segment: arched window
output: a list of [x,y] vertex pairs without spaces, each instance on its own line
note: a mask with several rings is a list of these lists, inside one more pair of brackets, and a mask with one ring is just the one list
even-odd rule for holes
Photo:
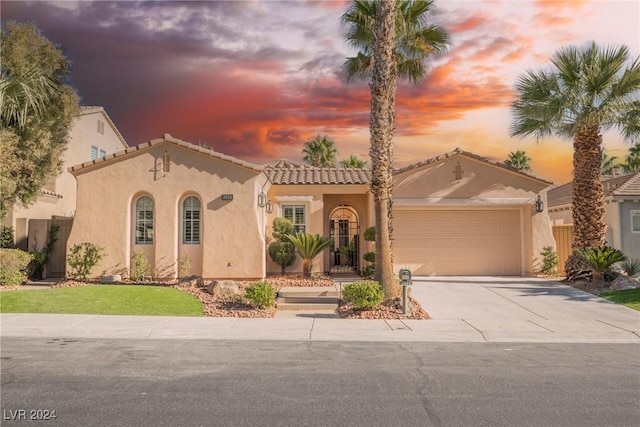
[[184,199],[182,212],[183,220],[183,244],[200,244],[201,224],[201,204],[199,199],[193,195]]
[[135,228],[135,245],[149,245],[153,244],[154,214],[154,207],[153,200],[147,196],[142,196],[137,200],[136,205]]

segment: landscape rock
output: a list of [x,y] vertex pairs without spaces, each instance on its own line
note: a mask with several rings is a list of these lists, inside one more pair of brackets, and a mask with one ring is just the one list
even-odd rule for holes
[[122,279],[121,275],[116,274],[114,275],[105,275],[100,277],[100,283],[107,284],[114,283],[118,283],[122,281]]
[[184,277],[178,280],[178,286],[204,288],[205,284],[203,278],[199,276],[194,275],[192,276]]
[[225,295],[236,295],[240,294],[241,290],[240,286],[237,282],[230,280],[223,280],[215,283],[212,287],[212,291],[208,293],[216,296]]

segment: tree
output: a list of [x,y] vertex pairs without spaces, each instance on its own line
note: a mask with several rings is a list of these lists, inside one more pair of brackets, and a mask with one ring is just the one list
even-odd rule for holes
[[393,142],[395,126],[395,106],[398,71],[396,66],[395,51],[395,33],[396,9],[394,0],[384,0],[378,3],[375,20],[375,40],[373,48],[374,65],[371,82],[370,155],[372,162],[372,171],[371,190],[374,201],[376,235],[375,246],[375,261],[376,269],[374,275],[375,280],[381,283],[387,299],[397,296],[397,292],[392,260],[390,220],[392,189],[393,155]]
[[640,143],[636,143],[630,148],[628,153],[625,159],[626,164],[624,166],[625,172],[640,172]]
[[365,167],[367,162],[363,160],[358,159],[355,155],[352,154],[348,159],[344,159],[340,161],[340,164],[345,168],[363,168]]
[[602,132],[613,127],[618,128],[626,141],[636,141],[640,133],[640,57],[629,64],[629,48],[624,46],[601,47],[592,42],[581,48],[570,46],[562,48],[553,55],[551,70],[529,71],[519,77],[516,84],[517,97],[512,107],[514,119],[510,133],[515,136],[535,135],[539,139],[552,135],[573,141],[573,194],[572,211],[574,227],[574,252],[566,263],[568,279],[575,275],[582,259],[576,250],[587,247],[601,248],[605,243],[606,225],[603,186],[601,180],[601,154]]
[[304,143],[304,146],[302,151],[304,155],[303,160],[309,165],[317,167],[335,167],[336,163],[336,157],[337,151],[332,140],[326,136],[317,135],[314,139]]
[[[395,32],[394,51],[398,75],[403,78],[407,78],[416,83],[421,81],[427,76],[426,60],[441,55],[447,50],[450,44],[449,35],[442,27],[427,23],[427,15],[433,10],[434,0],[400,0],[395,3]],[[341,18],[342,25],[347,26],[346,41],[358,51],[357,56],[348,58],[343,66],[349,79],[356,77],[365,80],[370,80],[374,64],[373,54],[375,19],[380,2],[369,0],[353,0],[348,10]]]
[[617,162],[618,156],[608,156],[603,146],[600,150],[601,154],[601,175],[612,175],[615,168],[616,168],[620,165]]
[[522,171],[531,171],[532,169],[529,164],[531,158],[527,156],[525,151],[518,150],[515,152],[510,152],[507,158],[504,163],[509,166]]
[[3,25],[0,34],[0,105],[2,111],[0,115],[0,148],[2,155],[0,166],[0,218],[4,218],[7,212],[17,203],[27,206],[34,201],[47,181],[59,173],[61,164],[61,156],[65,148],[73,119],[79,113],[78,98],[74,91],[67,83],[69,75],[69,64],[61,49],[43,36],[35,25],[9,22]]
[[293,223],[285,218],[279,217],[274,219],[272,227],[273,227],[272,235],[275,240],[268,245],[268,252],[273,261],[281,267],[281,274],[284,275],[288,266],[292,265],[296,258],[295,247],[286,237],[287,236],[293,234],[294,228]]
[[313,259],[324,250],[333,244],[333,239],[329,238],[324,238],[317,234],[299,233],[297,234],[284,236],[295,246],[303,261],[303,277],[311,277],[313,265]]

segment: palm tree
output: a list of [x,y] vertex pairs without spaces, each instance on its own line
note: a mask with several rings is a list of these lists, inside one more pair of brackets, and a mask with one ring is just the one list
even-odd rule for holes
[[317,135],[314,139],[304,143],[304,146],[302,151],[305,155],[302,159],[309,165],[317,167],[335,167],[336,163],[336,157],[337,151],[332,140],[326,136]]
[[284,235],[283,237],[294,245],[303,260],[303,273],[304,277],[311,277],[313,265],[313,259],[324,250],[333,244],[333,239],[321,237],[321,236],[317,234],[299,233],[294,235]]
[[625,172],[640,172],[640,143],[636,143],[630,148],[628,153],[625,159],[626,163],[624,166]]
[[637,140],[640,133],[640,58],[635,59],[626,69],[629,58],[629,49],[625,46],[614,46],[603,48],[592,42],[582,48],[571,46],[560,49],[552,56],[552,70],[529,71],[519,77],[516,86],[517,98],[512,107],[514,118],[511,134],[515,136],[536,135],[538,139],[553,135],[573,140],[573,195],[572,210],[574,226],[574,252],[566,263],[568,279],[573,276],[582,258],[576,251],[582,247],[601,247],[605,244],[606,230],[604,191],[600,173],[602,132],[616,126],[627,142]]
[[341,160],[340,163],[344,168],[364,168],[366,165],[366,161],[358,159],[355,155],[351,154],[349,158]]
[[23,128],[29,116],[39,117],[49,100],[60,93],[60,90],[52,79],[44,75],[35,67],[22,74],[12,74],[3,68],[0,77],[0,120],[3,127],[11,126],[15,124],[19,128]]
[[375,245],[376,267],[374,278],[382,284],[387,299],[397,296],[397,292],[392,260],[390,220],[392,193],[393,146],[395,123],[395,106],[398,71],[395,58],[395,26],[397,9],[394,0],[383,0],[378,3],[375,19],[375,34],[373,50],[374,64],[371,82],[370,155],[372,162],[372,171],[371,190],[374,202],[376,235]]
[[605,150],[602,146],[600,150],[601,154],[601,175],[612,175],[614,171],[619,165],[617,162],[618,156],[613,156],[609,157]]
[[[396,58],[398,75],[403,78],[407,78],[417,83],[423,80],[427,73],[426,60],[442,54],[446,51],[450,43],[448,33],[440,26],[427,23],[427,14],[432,11],[434,0],[400,0],[396,2],[395,35],[394,49]],[[374,43],[375,16],[379,7],[379,2],[368,0],[353,0],[348,10],[341,18],[341,24],[349,27],[345,38],[351,46],[358,50],[357,56],[346,59],[344,67],[349,80],[354,77],[366,80],[370,79],[374,64],[372,52]]]
[[510,152],[507,158],[504,163],[509,166],[522,171],[531,171],[532,169],[529,164],[531,158],[527,156],[525,151],[518,150],[515,152]]

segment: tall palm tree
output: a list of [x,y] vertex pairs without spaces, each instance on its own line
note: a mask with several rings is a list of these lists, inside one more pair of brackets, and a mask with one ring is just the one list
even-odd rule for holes
[[329,238],[324,238],[317,234],[299,233],[292,235],[284,235],[284,239],[292,243],[295,247],[303,260],[303,273],[304,277],[311,277],[313,264],[313,259],[324,250],[333,244],[333,239]]
[[601,47],[592,42],[581,48],[570,46],[562,48],[552,56],[552,70],[529,71],[519,77],[516,84],[517,98],[512,107],[514,118],[511,134],[515,136],[535,135],[540,139],[554,134],[565,139],[573,140],[573,194],[572,211],[574,226],[574,252],[567,262],[566,268],[569,279],[575,274],[581,259],[576,250],[586,247],[601,247],[605,244],[606,230],[604,192],[600,173],[602,132],[613,127],[618,128],[626,141],[636,141],[640,134],[640,57],[630,63],[629,49],[625,46]]
[[15,124],[19,128],[23,128],[29,116],[39,117],[48,101],[55,96],[60,94],[60,90],[52,79],[47,76],[42,74],[35,66],[23,74],[13,74],[3,68],[0,73],[0,118],[2,127],[11,126]]
[[326,136],[317,135],[314,139],[304,143],[304,146],[302,151],[304,155],[303,160],[309,165],[317,167],[335,167],[336,163],[336,157],[337,151],[332,140]]
[[600,150],[601,154],[601,175],[612,175],[614,171],[619,165],[617,161],[618,157],[616,156],[608,156],[603,146]]
[[624,166],[625,171],[630,172],[640,172],[640,143],[636,143],[630,148],[628,153],[625,159],[626,163]]
[[[395,39],[394,43],[398,74],[401,78],[407,78],[416,83],[422,81],[427,73],[426,60],[442,54],[446,51],[450,43],[449,35],[442,27],[427,23],[427,14],[433,10],[434,0],[399,0],[395,3],[396,9],[395,28]],[[374,43],[374,31],[376,12],[381,3],[371,0],[353,0],[348,10],[341,18],[341,24],[348,27],[346,39],[351,46],[358,50],[357,56],[346,59],[344,66],[348,79],[356,77],[367,81],[371,76],[374,64],[372,52]]]
[[396,64],[395,35],[396,9],[394,0],[383,0],[378,3],[375,19],[375,34],[372,52],[375,59],[371,80],[370,155],[372,162],[372,172],[371,191],[374,199],[376,238],[375,242],[376,266],[374,278],[382,284],[387,299],[397,296],[396,284],[393,269],[391,246],[390,216],[392,195],[393,147],[395,123],[395,107],[398,72]]
[[361,160],[356,156],[352,154],[351,154],[349,158],[341,160],[340,163],[344,168],[363,168],[365,167],[367,162],[363,160]]
[[532,169],[529,163],[531,160],[531,158],[527,156],[525,151],[518,150],[515,152],[510,152],[507,158],[504,163],[509,166],[522,171],[531,171]]

